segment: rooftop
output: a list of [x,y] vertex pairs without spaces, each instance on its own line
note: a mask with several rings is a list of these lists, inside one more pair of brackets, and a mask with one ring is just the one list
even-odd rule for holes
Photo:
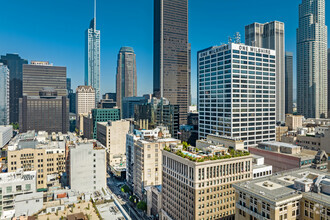
[[300,146],[295,145],[287,143],[282,142],[270,141],[268,142],[262,142],[258,144],[260,144],[271,145],[269,146],[280,147],[295,148],[300,148]]
[[36,171],[24,171],[21,169],[20,169],[15,172],[5,173],[1,173],[0,176],[0,184],[12,182],[16,182],[32,180],[36,178]]
[[304,195],[312,196],[321,200],[329,204],[330,199],[330,195],[323,193],[319,193],[319,194],[312,192],[305,193],[294,188],[295,181],[312,176],[321,176],[327,173],[314,169],[309,168],[300,169],[294,170],[278,173],[272,176],[234,184],[234,187],[239,190],[260,198],[274,204],[278,205],[282,203],[287,202],[286,200],[301,198]]
[[4,132],[9,130],[14,128],[12,127],[14,126],[9,125],[7,126],[0,126],[0,132]]

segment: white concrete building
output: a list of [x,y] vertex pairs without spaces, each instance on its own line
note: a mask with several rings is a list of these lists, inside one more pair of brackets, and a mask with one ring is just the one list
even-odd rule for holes
[[78,86],[76,90],[76,113],[77,115],[82,114],[87,114],[91,112],[91,110],[95,108],[95,89],[91,86]]
[[199,112],[199,138],[206,138],[208,134],[217,134],[232,137],[237,137],[244,141],[245,146],[256,146],[258,142],[276,140],[275,128],[276,120],[276,54],[275,50],[261,48],[249,46],[242,44],[230,43],[225,45],[211,47],[198,52],[198,94],[199,104],[198,108]]
[[283,122],[285,121],[285,71],[285,26],[283,22],[276,21],[272,21],[264,24],[259,23],[255,23],[245,26],[245,43],[246,45],[275,50],[276,52],[276,114],[276,120]]
[[69,184],[72,190],[83,193],[83,192],[88,193],[100,190],[102,190],[102,188],[106,188],[106,149],[102,146],[93,146],[93,143],[81,143],[76,145],[69,148],[69,176]]
[[272,174],[272,167],[273,166],[264,164],[264,157],[256,155],[252,155],[253,157],[252,172],[253,170],[253,179],[262,178],[262,177],[271,176]]
[[[25,172],[21,169],[15,172],[5,173],[0,173],[0,187],[1,191],[0,204],[0,219],[10,219],[15,216],[19,216],[23,213],[29,213],[29,215],[33,215],[42,208],[42,193],[36,193],[36,171],[27,171]],[[21,203],[25,203],[24,207],[20,206]],[[16,214],[16,201],[18,205]]]
[[1,148],[5,146],[10,141],[13,136],[13,126],[9,125],[7,126],[0,126],[0,146]]
[[327,118],[328,104],[328,92],[327,51],[328,47],[327,42],[328,39],[327,34],[327,27],[325,23],[325,0],[302,0],[302,2],[299,6],[299,27],[297,30],[297,113],[304,116],[307,118]]
[[114,166],[121,165],[126,166],[126,136],[129,132],[130,128],[130,122],[126,120],[121,120],[119,121],[99,122],[97,128],[97,140],[106,147],[107,153],[107,164],[109,168]]

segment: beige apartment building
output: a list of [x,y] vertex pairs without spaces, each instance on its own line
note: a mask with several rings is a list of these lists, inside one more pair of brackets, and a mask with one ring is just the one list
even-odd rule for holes
[[297,130],[298,128],[302,128],[303,126],[303,120],[304,116],[300,115],[298,115],[286,114],[285,123],[289,130],[290,131]]
[[8,172],[14,172],[21,168],[25,171],[30,171],[37,170],[37,189],[39,190],[46,189],[53,184],[47,180],[47,176],[52,175],[58,175],[65,171],[65,147],[61,148],[35,147],[37,148],[29,148],[14,150],[12,151],[8,151]]
[[236,151],[229,151],[229,148],[217,147],[213,148],[214,151],[207,154],[200,152],[196,153],[196,148],[190,147],[184,150],[170,146],[163,151],[163,173],[162,196],[162,206],[161,220],[180,219],[194,220],[219,219],[234,219],[235,209],[235,191],[231,184],[243,181],[252,179],[252,157],[248,152]]
[[326,173],[315,169],[306,168],[288,171],[273,176],[240,183],[234,185],[236,192],[236,203],[235,220],[257,220],[261,219],[284,220],[294,220],[298,219],[307,220],[325,220],[329,219],[330,213],[330,180]]
[[107,167],[114,167],[119,165],[126,167],[126,136],[129,132],[130,128],[130,122],[126,120],[122,120],[118,121],[99,122],[97,128],[97,140],[106,147],[107,157]]
[[180,140],[175,139],[171,138],[163,138],[161,139],[143,139],[137,140],[134,144],[134,155],[133,178],[133,191],[141,200],[144,196],[145,188],[149,186],[162,185],[162,149],[171,144],[179,144]]

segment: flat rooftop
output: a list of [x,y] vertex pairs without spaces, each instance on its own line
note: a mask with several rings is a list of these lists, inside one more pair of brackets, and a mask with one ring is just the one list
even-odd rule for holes
[[281,142],[271,141],[267,141],[269,142],[261,142],[258,144],[272,145],[270,146],[281,147],[293,148],[297,148],[299,147],[300,149],[300,146],[295,145],[287,143]]
[[0,132],[5,132],[11,129],[12,129],[14,128],[10,125],[11,126],[0,126]]
[[248,194],[252,194],[253,196],[268,200],[270,203],[277,204],[285,201],[289,199],[293,199],[304,196],[308,196],[318,199],[322,202],[330,205],[330,195],[324,194],[325,193],[303,192],[299,191],[294,188],[294,181],[301,179],[310,174],[318,176],[321,175],[325,175],[329,174],[315,169],[307,168],[303,168],[305,169],[300,169],[278,173],[272,176],[269,176],[264,178],[247,181],[235,184],[234,185],[235,188]]

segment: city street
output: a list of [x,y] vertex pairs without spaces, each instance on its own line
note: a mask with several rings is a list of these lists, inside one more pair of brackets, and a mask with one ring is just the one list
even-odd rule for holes
[[125,182],[117,179],[117,178],[111,176],[107,178],[107,182],[108,186],[109,189],[124,208],[125,209],[128,214],[129,212],[130,217],[134,220],[149,219],[145,217],[144,216],[143,212],[137,210],[131,203],[127,195],[121,191],[121,187],[125,184]]

